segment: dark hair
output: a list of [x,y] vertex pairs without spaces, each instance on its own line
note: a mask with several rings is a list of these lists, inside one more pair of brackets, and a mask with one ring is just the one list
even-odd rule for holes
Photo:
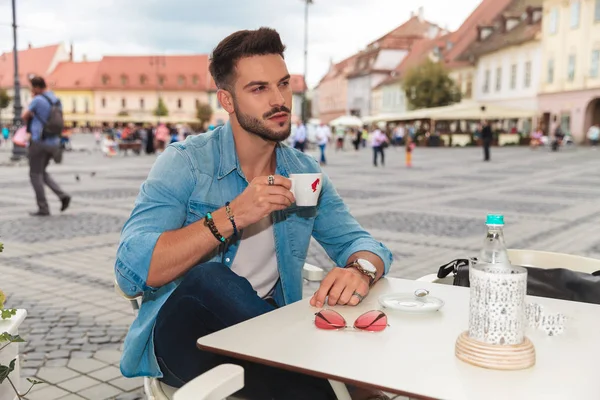
[[284,58],[285,45],[282,42],[278,32],[270,28],[261,27],[259,30],[244,30],[238,31],[230,35],[221,41],[213,51],[210,60],[209,70],[218,88],[231,91],[232,78],[234,77],[236,65],[240,59],[247,57],[263,55],[277,54]]
[[30,79],[30,82],[33,88],[46,89],[47,86],[45,81],[44,78],[43,78],[39,76],[35,76]]

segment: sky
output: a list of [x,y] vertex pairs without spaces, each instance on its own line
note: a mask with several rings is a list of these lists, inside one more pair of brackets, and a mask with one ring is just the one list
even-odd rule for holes
[[[304,67],[304,0],[52,0],[17,0],[18,45],[21,50],[30,43],[35,47],[63,42],[68,46],[72,41],[76,60],[81,60],[85,54],[89,61],[99,59],[104,55],[178,54],[210,53],[220,40],[236,30],[268,26],[278,30],[287,49],[285,55],[290,73],[302,74]],[[361,50],[364,46],[400,25],[422,6],[425,19],[455,31],[481,0],[314,0],[309,9],[309,31],[307,81],[312,88],[328,70],[331,60],[337,62]],[[13,43],[11,25],[11,0],[0,0],[0,52],[11,51]]]

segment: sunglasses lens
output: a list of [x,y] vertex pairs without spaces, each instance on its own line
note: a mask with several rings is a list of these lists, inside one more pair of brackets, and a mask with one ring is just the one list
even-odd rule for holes
[[346,322],[342,316],[336,312],[331,310],[323,310],[315,314],[315,324],[317,328],[329,330],[340,329],[346,327]]
[[378,332],[384,330],[387,326],[387,316],[383,312],[379,311],[370,311],[358,317],[354,325],[355,328],[372,332]]

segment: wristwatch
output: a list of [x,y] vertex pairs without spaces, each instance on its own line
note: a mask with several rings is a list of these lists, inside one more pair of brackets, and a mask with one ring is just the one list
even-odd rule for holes
[[377,270],[375,266],[369,261],[365,259],[357,259],[344,267],[347,268],[353,268],[357,270],[368,277],[369,277],[369,286],[372,286],[375,281],[376,277]]

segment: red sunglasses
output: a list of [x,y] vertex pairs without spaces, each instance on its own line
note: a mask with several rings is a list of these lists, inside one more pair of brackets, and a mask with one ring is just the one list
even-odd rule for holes
[[[354,323],[354,328],[361,330],[372,332],[379,332],[384,330],[388,325],[387,315],[381,311],[374,310],[365,313],[359,316]],[[328,310],[321,310],[315,314],[315,326],[318,328],[328,330],[335,330],[348,328],[346,321],[343,316],[335,311],[327,309]]]

